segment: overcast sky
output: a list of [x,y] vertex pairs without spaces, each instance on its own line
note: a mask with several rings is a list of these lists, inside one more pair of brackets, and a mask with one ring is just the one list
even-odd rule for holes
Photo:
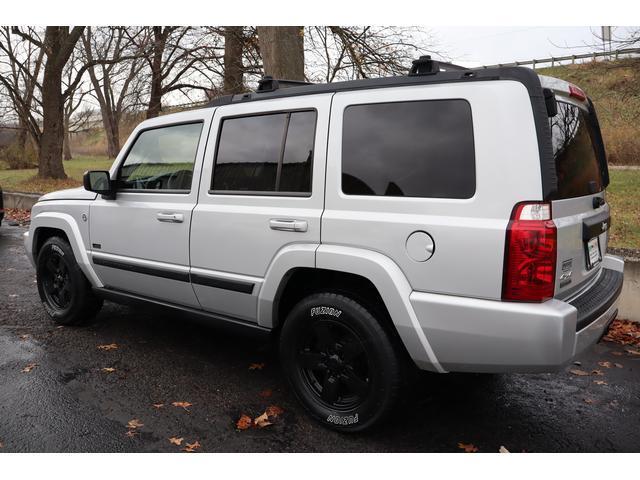
[[[600,27],[519,27],[433,27],[429,29],[433,35],[438,48],[450,57],[452,62],[471,67],[492,64],[513,62],[517,60],[527,60],[569,55],[594,52],[594,46],[584,47],[584,43],[591,45],[597,42],[592,32],[600,33]],[[623,35],[627,27],[615,27],[614,35]],[[579,48],[566,49],[566,46]]]

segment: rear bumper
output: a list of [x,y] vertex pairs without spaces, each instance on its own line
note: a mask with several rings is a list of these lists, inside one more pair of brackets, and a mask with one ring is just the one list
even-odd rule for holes
[[543,372],[557,370],[600,339],[617,312],[617,302],[622,286],[624,262],[619,258],[607,255],[598,281],[579,296],[569,302],[554,299],[538,304],[495,301],[416,292],[412,292],[410,300],[422,329],[440,365],[447,371],[488,372]]

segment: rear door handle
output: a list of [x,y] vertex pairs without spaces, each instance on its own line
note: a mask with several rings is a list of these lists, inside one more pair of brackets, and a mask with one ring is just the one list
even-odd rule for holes
[[308,225],[307,221],[303,220],[291,220],[275,219],[271,219],[269,223],[272,230],[285,231],[302,232],[306,232],[308,229]]
[[159,212],[156,216],[157,220],[161,222],[174,223],[181,223],[185,220],[183,214],[177,213],[173,213]]

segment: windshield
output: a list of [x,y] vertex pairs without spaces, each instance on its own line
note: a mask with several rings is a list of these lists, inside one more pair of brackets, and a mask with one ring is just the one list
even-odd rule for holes
[[607,160],[598,158],[597,150],[595,145],[599,138],[598,127],[595,119],[590,118],[589,113],[574,105],[558,100],[558,113],[550,119],[553,152],[558,182],[557,198],[561,199],[588,195],[602,191],[603,185],[601,167]]

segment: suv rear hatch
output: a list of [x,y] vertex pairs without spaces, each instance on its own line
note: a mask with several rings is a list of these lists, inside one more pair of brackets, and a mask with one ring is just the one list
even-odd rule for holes
[[578,87],[556,78],[540,76],[542,87],[552,90],[556,98],[557,113],[549,119],[554,160],[557,179],[557,190],[551,202],[552,217],[557,229],[557,256],[555,284],[555,298],[570,299],[592,286],[601,275],[603,257],[606,252],[611,221],[608,205],[605,198],[605,189],[609,182],[608,171],[604,147],[595,110],[592,103]]

